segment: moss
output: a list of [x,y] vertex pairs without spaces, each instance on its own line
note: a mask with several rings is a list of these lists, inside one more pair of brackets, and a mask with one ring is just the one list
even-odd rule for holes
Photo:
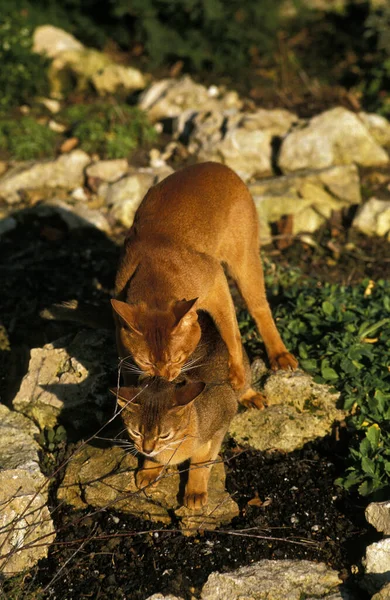
[[8,117],[2,117],[0,120],[0,149],[12,158],[18,160],[26,160],[53,156],[55,152],[58,136],[55,132],[51,131],[48,126],[40,124],[33,117],[22,117],[17,120],[12,119]]
[[144,112],[137,108],[122,104],[114,105],[104,103],[100,104],[78,104],[65,109],[60,116],[69,129],[70,135],[78,138],[82,149],[89,153],[96,152],[103,158],[111,159],[128,157],[138,146],[154,142],[157,138],[157,133]]

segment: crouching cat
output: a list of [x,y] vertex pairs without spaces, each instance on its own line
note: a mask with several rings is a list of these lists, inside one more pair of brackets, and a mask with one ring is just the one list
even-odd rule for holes
[[199,321],[202,331],[201,343],[188,365],[183,367],[181,378],[171,382],[161,378],[143,376],[136,387],[123,387],[111,390],[117,397],[124,423],[137,451],[144,456],[144,462],[136,477],[138,488],[144,488],[156,480],[167,465],[178,464],[190,459],[190,467],[183,504],[192,509],[199,509],[207,503],[207,490],[211,467],[218,454],[224,436],[237,409],[237,400],[246,405],[251,404],[261,409],[263,397],[250,387],[250,371],[248,359],[243,349],[245,380],[244,392],[235,392],[229,382],[228,351],[210,316],[200,312]]
[[231,386],[227,383],[208,384],[198,381],[172,383],[160,378],[148,378],[142,382],[142,388],[119,388],[118,393],[118,403],[122,408],[122,418],[138,452],[144,455],[144,462],[136,477],[136,484],[141,489],[155,482],[166,466],[179,464],[190,459],[190,467],[184,497],[184,505],[191,509],[200,509],[207,503],[210,471],[220,449],[222,441],[232,418],[237,411],[237,398]]

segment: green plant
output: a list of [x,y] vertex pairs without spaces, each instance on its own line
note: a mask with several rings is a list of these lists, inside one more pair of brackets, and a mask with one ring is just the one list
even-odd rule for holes
[[46,75],[48,60],[32,53],[32,30],[25,15],[15,11],[3,13],[0,25],[0,61],[1,65],[0,76],[0,108],[7,108],[19,105],[30,101],[33,96],[46,94],[48,90],[48,83]]
[[139,109],[125,105],[95,104],[77,104],[63,111],[61,117],[68,126],[71,134],[79,139],[81,148],[88,152],[95,152],[106,158],[117,158],[126,157],[140,145],[151,143],[157,139],[157,132],[147,118],[145,113]]
[[390,4],[386,3],[378,8],[373,6],[365,23],[366,28],[365,35],[371,46],[376,46],[376,51],[372,56],[362,87],[365,99],[370,109],[378,111],[386,115],[390,115],[390,101],[387,91],[390,85]]
[[[390,461],[390,379],[389,375],[390,359],[390,281],[380,280],[373,284],[367,280],[354,287],[318,282],[300,277],[298,271],[277,270],[267,275],[268,288],[274,296],[274,315],[286,345],[299,357],[301,367],[314,376],[315,381],[328,384],[339,390],[344,408],[353,412],[348,422],[357,432],[355,443],[350,449],[347,471],[336,482],[348,489],[357,487],[360,494],[365,495],[389,489]],[[240,326],[244,341],[251,353],[258,351],[259,343],[254,333],[254,326],[247,312],[243,311],[239,316]]]
[[33,118],[25,116],[16,120],[12,118],[0,118],[0,149],[4,151],[12,158],[18,160],[26,160],[44,157],[49,157],[54,155],[58,135],[47,126],[39,123]]

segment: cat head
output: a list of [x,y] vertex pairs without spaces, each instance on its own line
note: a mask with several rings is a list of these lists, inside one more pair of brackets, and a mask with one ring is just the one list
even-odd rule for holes
[[151,376],[159,376],[171,381],[178,377],[182,368],[198,344],[201,336],[201,331],[195,306],[197,299],[189,300],[172,301],[165,310],[150,308],[144,303],[134,305],[116,300],[111,300],[113,308],[119,318],[120,324],[119,332],[121,343],[126,353],[131,355],[142,371]]
[[136,450],[148,457],[157,457],[163,451],[170,450],[173,454],[180,449],[180,445],[189,435],[191,427],[191,409],[194,401],[202,392],[205,387],[205,382],[183,382],[176,384],[160,379],[143,381],[143,387],[136,388],[126,387],[114,388],[110,390],[117,397],[117,401],[122,410],[121,415],[127,430],[134,443]]

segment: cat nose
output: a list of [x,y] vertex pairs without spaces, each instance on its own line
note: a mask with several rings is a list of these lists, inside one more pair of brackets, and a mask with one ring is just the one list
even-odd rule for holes
[[153,451],[154,447],[154,440],[152,439],[144,439],[143,446],[143,450],[145,453],[149,453]]

